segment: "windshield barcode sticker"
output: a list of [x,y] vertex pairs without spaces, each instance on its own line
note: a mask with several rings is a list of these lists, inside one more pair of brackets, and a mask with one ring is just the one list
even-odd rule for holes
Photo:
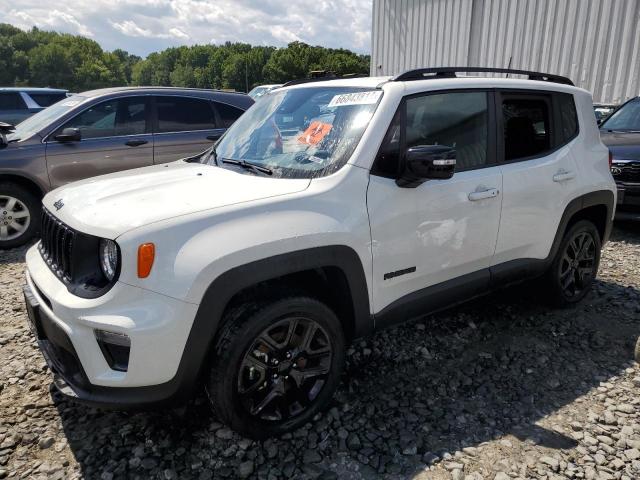
[[377,103],[382,94],[382,90],[376,90],[374,91],[368,91],[335,95],[329,103],[328,108],[355,105],[365,105]]

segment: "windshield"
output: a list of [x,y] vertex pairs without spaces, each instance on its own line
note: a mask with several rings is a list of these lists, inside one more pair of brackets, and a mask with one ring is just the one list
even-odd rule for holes
[[[382,91],[349,87],[305,87],[273,92],[255,104],[233,124],[216,146],[214,154],[203,157],[207,162],[230,168],[238,168],[224,161],[245,162],[272,170],[273,176],[292,178],[309,178],[327,175],[342,167],[354,151],[382,96]],[[249,173],[258,174],[254,171],[245,170]]]
[[636,98],[623,106],[613,114],[602,124],[601,128],[608,130],[635,132],[640,132],[640,98]]
[[254,99],[262,95],[267,91],[269,87],[261,86],[257,87],[256,87],[249,92],[248,95]]
[[45,128],[55,120],[69,111],[77,105],[86,100],[86,97],[76,95],[66,98],[39,112],[18,124],[13,132],[7,136],[8,142],[24,140]]

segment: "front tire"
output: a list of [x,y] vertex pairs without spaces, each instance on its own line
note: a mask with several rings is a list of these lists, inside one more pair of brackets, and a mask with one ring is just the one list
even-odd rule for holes
[[40,202],[33,193],[19,185],[7,182],[0,182],[0,249],[14,248],[22,245],[26,243],[38,232],[41,207]]
[[257,439],[275,436],[296,429],[312,419],[315,414],[328,404],[338,384],[345,357],[345,339],[341,324],[332,310],[316,299],[304,296],[296,296],[269,303],[245,305],[227,312],[220,337],[217,341],[205,387],[214,410],[221,420],[243,435]]
[[590,290],[598,271],[601,252],[601,240],[597,229],[593,223],[585,220],[581,220],[571,227],[565,235],[552,264],[546,276],[545,281],[552,303],[561,307],[574,305],[583,299]]

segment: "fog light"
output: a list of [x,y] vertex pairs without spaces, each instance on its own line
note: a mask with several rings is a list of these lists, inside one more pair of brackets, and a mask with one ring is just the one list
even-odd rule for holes
[[107,362],[111,369],[119,371],[127,371],[131,344],[130,339],[127,335],[100,330],[95,330],[96,339],[101,350]]

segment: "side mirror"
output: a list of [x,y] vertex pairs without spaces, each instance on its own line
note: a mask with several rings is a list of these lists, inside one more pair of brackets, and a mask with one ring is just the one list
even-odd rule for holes
[[61,133],[54,136],[54,139],[60,142],[76,142],[81,140],[81,133],[80,129],[76,128],[64,128]]
[[448,179],[452,177],[454,173],[456,162],[456,151],[452,147],[437,145],[419,145],[407,149],[405,154],[404,169],[400,176],[396,181],[397,186],[408,188],[415,188],[426,180],[431,179]]
[[0,145],[4,145],[8,143],[6,137],[9,134],[16,128],[11,124],[3,122],[0,122]]

